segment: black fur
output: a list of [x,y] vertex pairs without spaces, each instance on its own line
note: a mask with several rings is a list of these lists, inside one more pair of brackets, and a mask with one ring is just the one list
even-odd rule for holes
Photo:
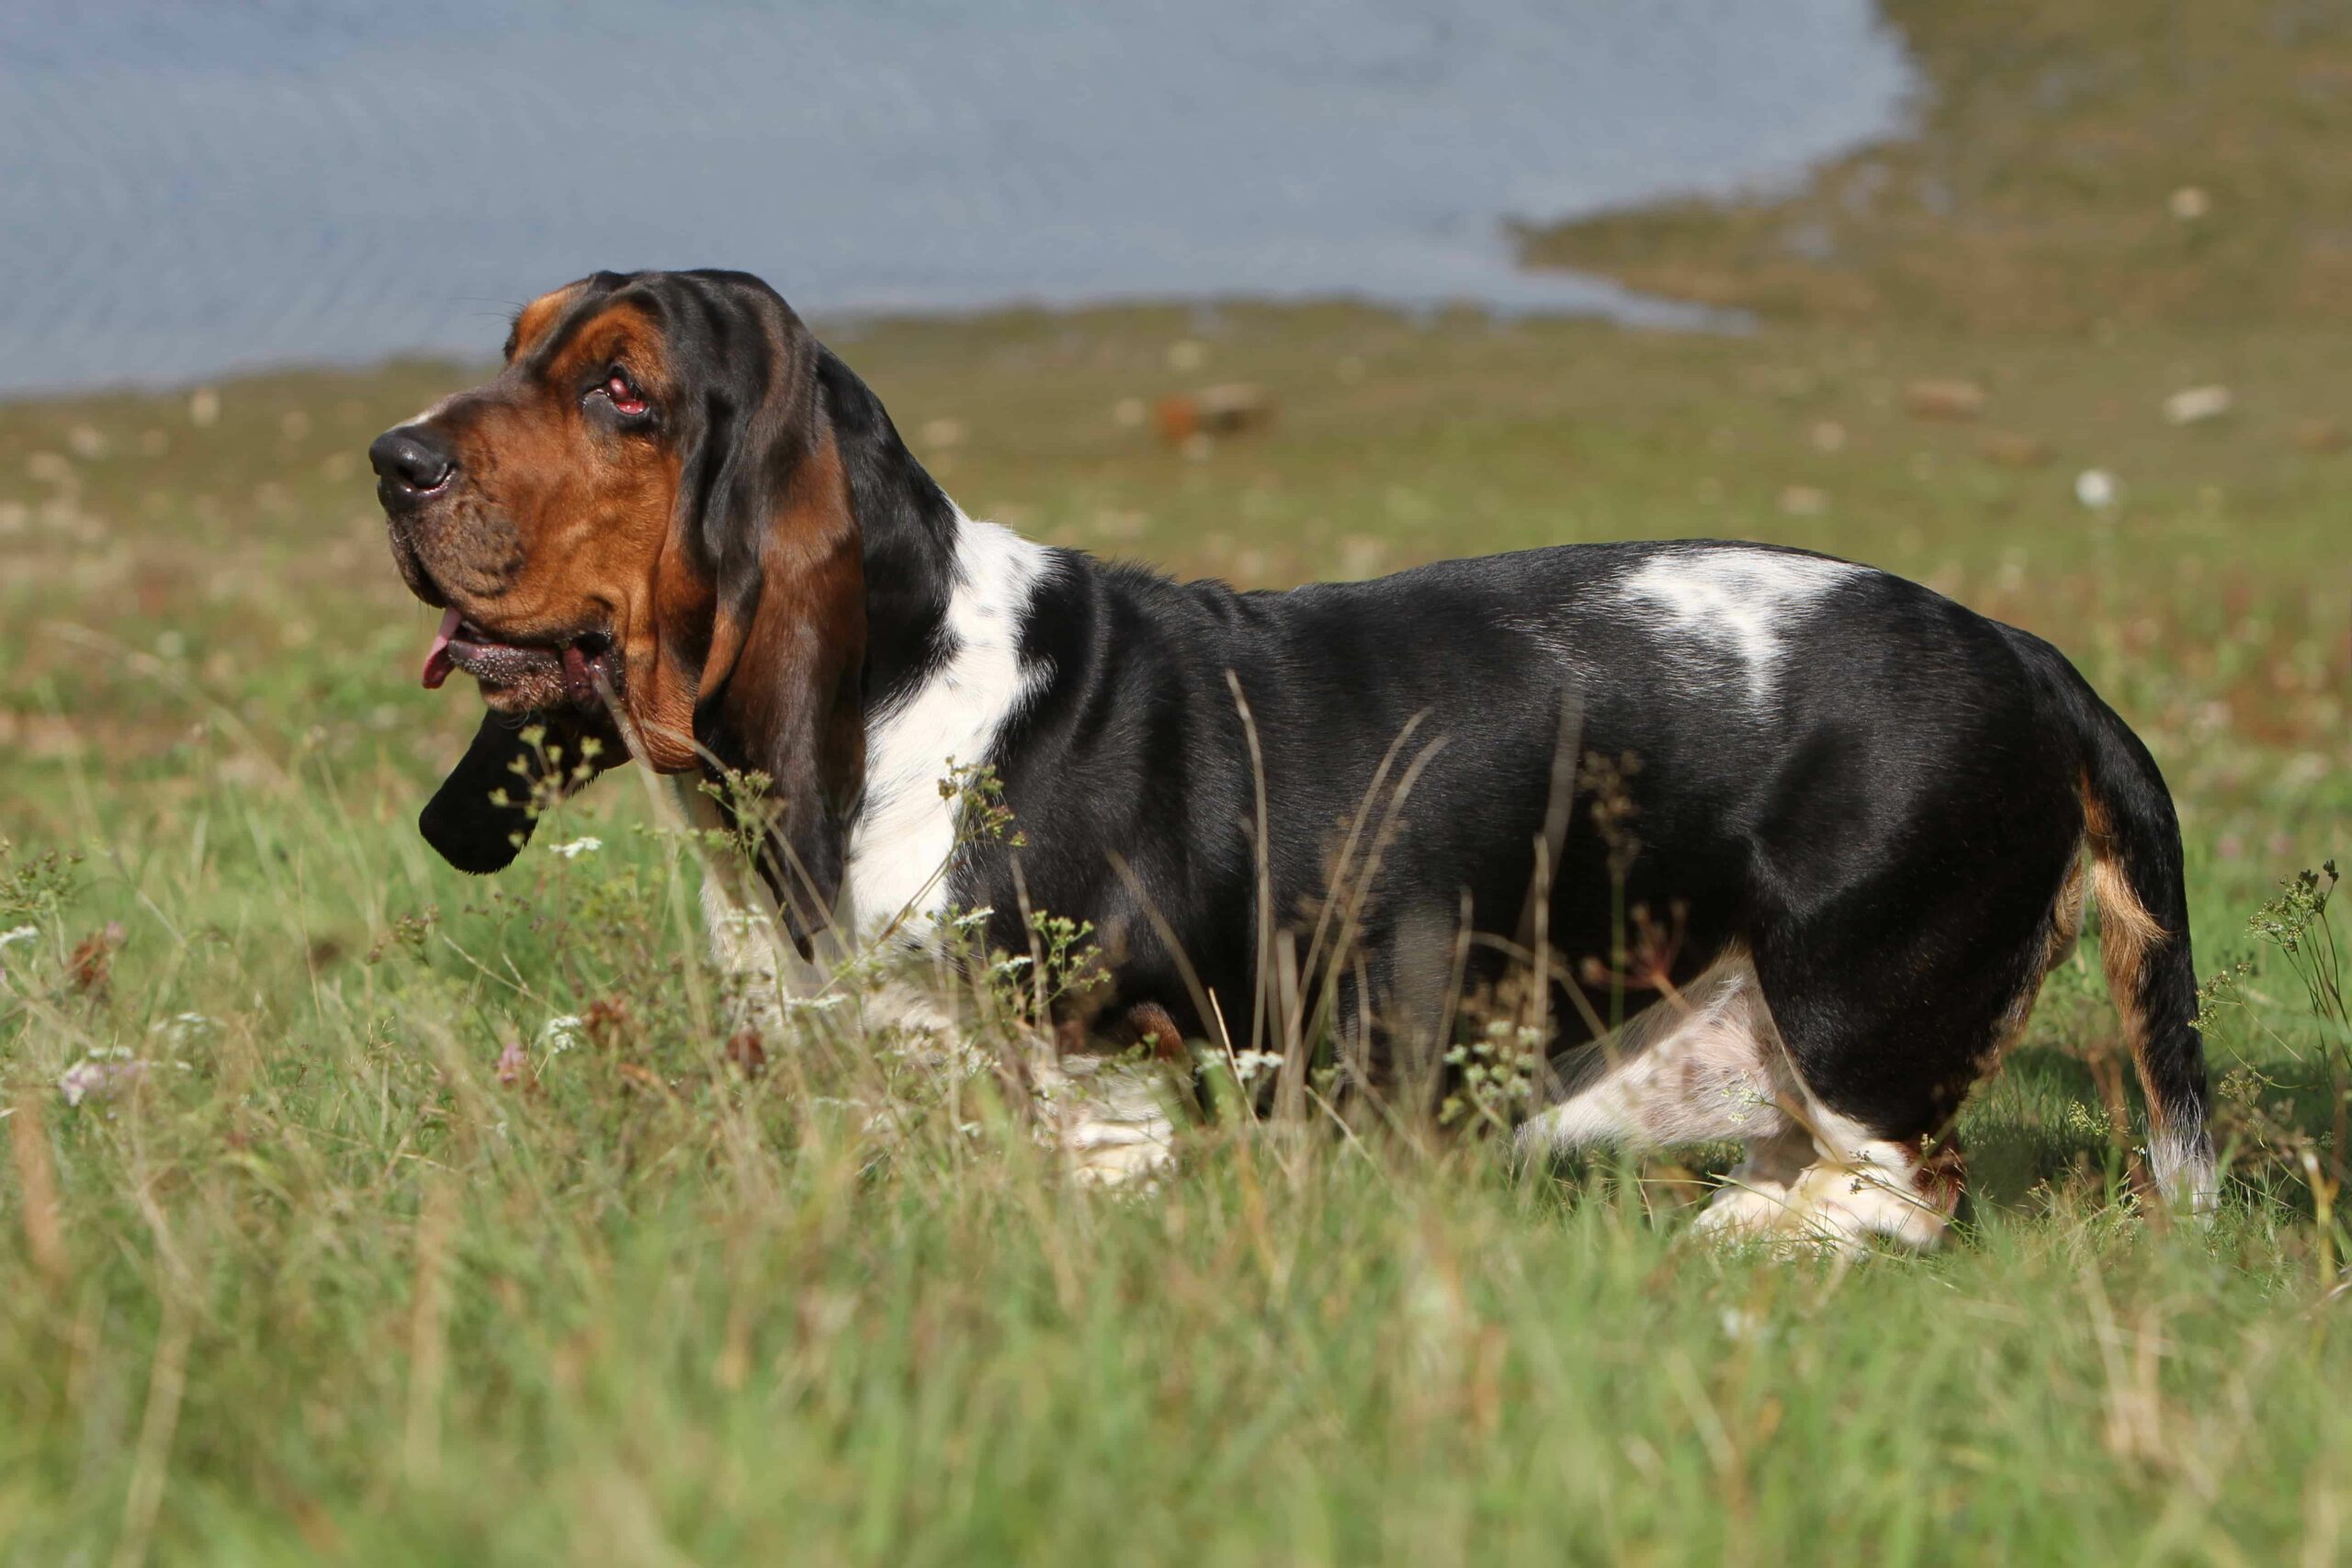
[[[996,759],[1010,806],[1029,832],[1021,869],[1033,905],[1093,919],[1116,954],[1117,1001],[1154,1000],[1198,1033],[1206,993],[1237,1032],[1258,991],[1256,773],[1228,670],[1247,701],[1262,758],[1273,919],[1302,944],[1329,886],[1330,859],[1401,735],[1391,777],[1420,762],[1368,900],[1360,943],[1371,996],[1340,987],[1343,1014],[1391,1000],[1405,942],[1449,940],[1463,912],[1481,937],[1467,957],[1469,983],[1496,978],[1526,931],[1537,844],[1576,774],[1552,881],[1548,935],[1574,975],[1598,963],[1641,1005],[1656,994],[1621,942],[1651,923],[1666,977],[1685,982],[1736,941],[1748,946],[1804,1076],[1844,1114],[1906,1134],[1940,1126],[1973,1078],[1996,1020],[2022,987],[2083,826],[2064,735],[2047,723],[2037,680],[1998,626],[1920,587],[1875,572],[1843,579],[1781,635],[1785,647],[1766,702],[1724,691],[1725,671],[1627,613],[1619,585],[1645,562],[1758,547],[1702,543],[1563,547],[1430,566],[1372,582],[1247,594],[1063,556],[1030,611],[1027,649],[1054,677],[1003,738]],[[958,902],[1001,910],[992,940],[1019,951],[1009,852],[986,848],[961,873]],[[1610,818],[1623,874],[1620,900],[1595,796],[1621,793]]]
[[[1605,1006],[1641,1007],[1738,946],[1749,954],[1801,1077],[1826,1106],[1894,1140],[1945,1129],[2015,1007],[2040,980],[2058,899],[2085,837],[2086,798],[2117,822],[2123,875],[2167,933],[2142,976],[2149,1081],[2183,1126],[2203,1127],[2204,1098],[2177,824],[2154,761],[2055,650],[1910,582],[1864,569],[1840,572],[1769,629],[1780,650],[1760,684],[1721,643],[1640,612],[1625,587],[1644,569],[1823,559],[1752,545],[1693,542],[1565,547],[1432,565],[1374,581],[1244,593],[1057,551],[1022,614],[1023,662],[1040,678],[990,756],[1026,845],[984,840],[963,851],[950,880],[956,904],[993,908],[992,944],[1025,952],[1024,906],[1093,922],[1111,965],[1110,1009],[1158,1006],[1187,1034],[1267,1040],[1268,956],[1288,941],[1337,1030],[1380,1052],[1430,1021],[1428,979],[1500,981],[1544,926],[1553,967]],[[861,380],[803,334],[810,393],[846,459],[863,551],[867,637],[861,695],[870,719],[951,659],[957,515]],[[722,507],[727,457],[703,506],[714,568],[737,594],[746,509]],[[1327,908],[1336,860],[1353,835],[1355,866],[1378,852],[1344,944]],[[743,338],[720,311],[684,332],[695,355],[742,355]],[[435,840],[485,863],[496,823]],[[1551,1008],[1567,1045],[1586,1032],[1566,986]],[[712,437],[741,414],[745,389],[705,414]],[[705,739],[725,758],[750,739],[714,731]],[[740,274],[687,292],[741,296]],[[440,799],[482,769],[471,752]],[[788,780],[799,759],[762,761]]]
[[567,710],[518,716],[487,712],[466,752],[420,814],[419,833],[456,868],[475,875],[504,870],[531,837],[547,789],[569,795],[602,772],[628,759],[616,728],[605,716]]

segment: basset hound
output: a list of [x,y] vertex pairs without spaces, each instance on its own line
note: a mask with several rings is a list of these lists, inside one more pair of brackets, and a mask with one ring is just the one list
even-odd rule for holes
[[[1716,541],[1565,546],[1426,566],[1378,580],[1246,593],[1039,545],[964,514],[908,451],[877,398],[762,280],[738,272],[599,274],[536,299],[516,316],[500,374],[382,434],[370,447],[398,568],[419,598],[446,611],[423,680],[471,673],[491,712],[420,822],[425,838],[464,871],[503,868],[532,830],[512,770],[537,766],[524,728],[686,781],[763,774],[758,878],[797,955],[813,967],[874,941],[922,947],[978,925],[987,951],[1030,952],[1024,910],[1091,921],[1110,980],[1089,998],[1098,1027],[1237,1050],[1310,1035],[1373,1085],[1459,1081],[1468,998],[1515,996],[1539,1081],[1510,1109],[1532,1145],[1738,1141],[1747,1154],[1702,1218],[1731,1232],[1935,1243],[1960,1197],[1961,1169],[1945,1140],[1963,1098],[2022,1028],[2047,970],[2072,950],[2087,883],[2100,899],[2102,956],[2147,1096],[2150,1164],[2163,1192],[2207,1206],[2215,1183],[2178,830],[2168,793],[2147,750],[2052,646],[1883,571],[1800,550]],[[972,763],[989,767],[1018,833],[966,831],[974,796],[941,781]]]

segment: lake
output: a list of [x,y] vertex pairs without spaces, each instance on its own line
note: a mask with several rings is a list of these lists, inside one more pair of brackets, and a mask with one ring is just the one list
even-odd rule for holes
[[603,0],[411,0],[398,6],[213,0],[8,0],[0,28],[0,390],[174,381],[269,364],[365,361],[401,352],[491,353],[518,301],[597,267],[729,265],[761,272],[811,315],[1173,298],[1343,296],[1414,307],[1464,300],[1508,310],[1601,310],[1654,321],[1691,316],[1593,279],[1516,269],[1503,224],[1780,182],[1899,125],[1915,78],[1867,0],[1476,0],[1072,6],[1012,0],[707,5],[682,10]]

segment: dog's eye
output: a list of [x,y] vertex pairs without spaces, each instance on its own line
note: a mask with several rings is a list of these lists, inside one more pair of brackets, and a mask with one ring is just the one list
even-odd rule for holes
[[609,368],[605,379],[594,389],[606,398],[616,412],[625,416],[638,416],[648,412],[650,404],[622,367],[616,365]]

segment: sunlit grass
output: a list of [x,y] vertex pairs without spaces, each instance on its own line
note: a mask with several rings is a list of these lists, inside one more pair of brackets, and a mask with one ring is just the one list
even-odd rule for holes
[[[1899,1560],[2211,1554],[2324,1536],[2352,1438],[2337,1391],[2349,1372],[2307,1213],[2242,1190],[2211,1233],[2154,1225],[2118,1198],[2116,1153],[2096,1114],[2023,1154],[2035,1184],[2001,1181],[1946,1256],[1843,1263],[1732,1255],[1692,1243],[1677,1221],[1690,1190],[1663,1166],[1515,1174],[1490,1145],[1208,1128],[1159,1192],[1107,1195],[1059,1180],[982,1075],[943,1088],[816,1025],[751,1077],[727,1064],[691,982],[697,939],[672,912],[695,872],[675,838],[625,832],[571,861],[534,852],[511,885],[402,919],[404,845],[345,818],[284,830],[270,802],[221,797],[207,812],[215,865],[149,866],[149,898],[105,982],[83,986],[53,942],[58,919],[124,901],[104,880],[58,911],[28,896],[43,937],[12,949],[12,1149],[0,1353],[13,1418],[0,1433],[0,1520],[19,1560],[49,1562],[126,1529],[162,1556],[723,1558],[1261,1560],[1770,1560],[1824,1551]],[[2025,1062],[1971,1131],[1986,1146],[2070,1100],[2066,1069]],[[67,1066],[121,1043],[143,1071],[68,1107],[52,1086]],[[356,918],[386,888],[379,951],[314,959],[320,915]],[[2062,995],[2035,1052],[2065,1059],[2109,1026]],[[523,1043],[529,1067],[501,1081],[503,1043]]]
[[1952,6],[1935,0],[1879,0],[1880,10],[1921,78],[1910,122],[1900,134],[1827,164],[1801,180],[1728,201],[1680,200],[1528,230],[1521,245],[1531,260],[1605,273],[1659,294],[1758,311],[1770,318],[2042,336],[2077,344],[2114,329],[2294,330],[2346,325],[2352,262],[2336,220],[2349,192],[2339,150],[2352,124],[2352,17],[2341,6],[2255,0],[2240,6],[2181,6],[2167,0],[2047,0],[2015,7]]
[[[1486,1141],[1220,1124],[1195,1131],[1161,1190],[1112,1197],[1062,1180],[986,1072],[960,1079],[810,1013],[753,1077],[728,1061],[725,998],[702,964],[694,860],[628,769],[608,777],[500,880],[460,878],[416,840],[413,815],[470,724],[470,697],[414,688],[429,617],[396,583],[357,455],[372,433],[466,373],[420,367],[0,409],[0,832],[9,837],[1,954],[0,1538],[28,1563],[149,1551],[155,1560],[1439,1561],[2331,1557],[2352,1500],[2339,1206],[2324,1225],[2302,1152],[2336,1172],[2325,1034],[2269,950],[2216,1038],[2236,1184],[2210,1234],[2140,1211],[2098,1074],[2120,1041],[2090,962],[2062,967],[2023,1045],[1964,1122],[1977,1201],[1945,1255],[1795,1263],[1709,1250],[1686,1236],[1690,1170],[1666,1159],[1523,1171]],[[2347,847],[2346,578],[2336,499],[2352,460],[2298,445],[2293,410],[2335,396],[2343,342],[2125,337],[2097,352],[1883,334],[1653,338],[1593,326],[1234,309],[876,326],[836,336],[964,504],[1053,539],[1261,583],[1563,539],[1698,534],[1782,539],[1878,560],[2058,639],[2148,738],[2182,802],[2201,968],[2257,949],[2244,922],[2280,879]],[[1120,404],[1222,378],[1269,388],[1273,426],[1189,453],[1164,446]],[[1987,406],[1973,423],[1920,421],[1902,389],[1928,374],[1975,377]],[[2177,431],[2155,401],[2181,376],[2240,385],[2233,419]],[[2120,477],[2121,505],[2086,511],[2073,477],[2095,464]]]

